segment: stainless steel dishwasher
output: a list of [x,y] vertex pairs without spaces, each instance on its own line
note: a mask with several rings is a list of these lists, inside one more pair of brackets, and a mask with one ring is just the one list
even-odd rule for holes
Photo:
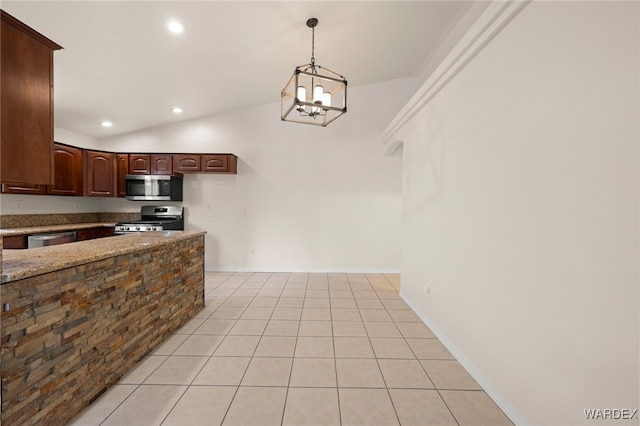
[[43,234],[36,234],[28,236],[27,244],[27,248],[31,248],[62,244],[68,243],[76,241],[76,231],[70,231],[68,232],[55,233]]

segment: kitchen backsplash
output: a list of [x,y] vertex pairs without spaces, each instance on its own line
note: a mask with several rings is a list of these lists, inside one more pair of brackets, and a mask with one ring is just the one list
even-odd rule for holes
[[17,228],[38,226],[59,225],[77,223],[106,223],[135,220],[140,218],[140,213],[120,212],[115,212],[111,213],[64,213],[44,214],[0,215],[0,229]]

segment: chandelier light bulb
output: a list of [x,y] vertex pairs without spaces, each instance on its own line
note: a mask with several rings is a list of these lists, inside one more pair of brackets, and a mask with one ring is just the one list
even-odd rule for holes
[[323,97],[324,89],[322,85],[316,85],[313,90],[313,102],[315,103],[319,101],[322,102]]
[[[324,92],[324,89],[322,85],[315,85],[313,91],[313,103],[318,105],[322,105],[323,96]],[[312,107],[312,112],[317,114],[320,110],[320,108],[314,107]]]
[[[306,102],[306,88],[303,86],[298,86],[297,91],[297,99],[302,102]],[[306,108],[302,105],[298,105],[297,109],[298,111],[302,111]]]
[[322,98],[322,102],[323,106],[331,106],[331,93],[329,92],[324,92]]

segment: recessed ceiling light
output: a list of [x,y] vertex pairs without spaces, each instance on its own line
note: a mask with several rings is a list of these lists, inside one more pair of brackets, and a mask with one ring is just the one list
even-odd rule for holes
[[180,22],[176,21],[170,21],[167,26],[170,31],[174,33],[179,33],[183,32],[184,28],[184,27]]
[[171,111],[176,114],[179,114],[183,112],[183,109],[181,107],[177,106],[176,106],[172,108]]
[[99,124],[104,127],[112,127],[113,125],[114,124],[110,121],[108,121],[104,120],[106,121],[101,121]]

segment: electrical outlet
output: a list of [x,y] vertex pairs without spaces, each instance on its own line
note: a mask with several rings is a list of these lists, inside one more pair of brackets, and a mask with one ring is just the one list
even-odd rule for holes
[[23,206],[23,202],[21,200],[17,200],[15,203],[15,206],[16,210],[21,210]]
[[255,255],[255,248],[251,248],[250,250],[250,254],[253,255]]

